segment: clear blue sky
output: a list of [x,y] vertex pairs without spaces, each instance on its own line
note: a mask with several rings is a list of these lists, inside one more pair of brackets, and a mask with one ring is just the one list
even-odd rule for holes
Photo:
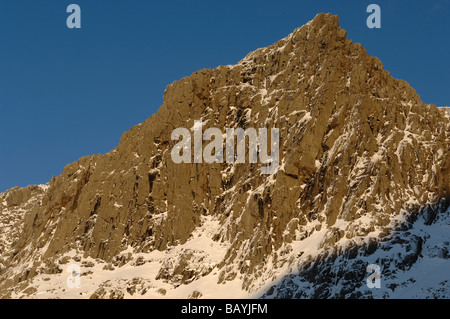
[[[0,0],[0,192],[15,186],[45,183],[61,172],[65,165],[87,155],[107,152],[116,146],[122,133],[155,113],[162,103],[163,91],[168,84],[200,69],[236,63],[249,52],[274,43],[311,19],[319,12],[331,12],[340,16],[340,23],[348,32],[348,37],[363,44],[370,55],[378,56],[393,76],[406,80],[417,90],[424,102],[439,105],[450,105],[450,0],[410,1],[335,1],[284,1],[210,0],[206,1],[84,0]],[[373,2],[379,4],[382,11],[382,28],[377,30],[366,28],[366,7]],[[68,29],[66,25],[66,8],[71,2],[81,6],[82,29]]]

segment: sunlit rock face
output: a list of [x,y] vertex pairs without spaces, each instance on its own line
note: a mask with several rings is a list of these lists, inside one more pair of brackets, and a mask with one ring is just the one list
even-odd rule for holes
[[[358,249],[370,240],[383,241],[410,214],[450,196],[450,118],[433,105],[425,104],[407,82],[391,77],[378,58],[369,56],[363,47],[347,38],[347,32],[339,27],[338,16],[320,13],[311,21],[280,41],[250,53],[237,64],[202,70],[169,85],[164,93],[164,102],[158,112],[123,135],[118,146],[108,154],[88,156],[66,166],[62,173],[45,185],[12,189],[0,195],[0,228],[3,238],[0,244],[0,297],[53,295],[36,284],[61,276],[68,263],[95,263],[84,277],[93,279],[94,283],[84,295],[99,297],[135,297],[138,290],[142,296],[189,297],[193,292],[175,294],[194,282],[208,278],[211,287],[239,287],[236,297],[259,293],[281,276],[303,269],[321,256],[341,253],[351,248]],[[201,121],[203,131],[209,128],[279,129],[279,170],[273,175],[260,174],[264,163],[175,163],[170,154],[178,141],[171,139],[174,128],[187,128],[193,133],[195,121]],[[135,267],[138,279],[125,277],[105,285],[104,272],[119,272],[124,267]],[[196,291],[195,295],[210,298],[221,296],[219,288],[210,291]],[[150,265],[153,279],[142,279],[137,270]],[[62,285],[54,293],[64,295]],[[210,142],[203,139],[203,148]]]

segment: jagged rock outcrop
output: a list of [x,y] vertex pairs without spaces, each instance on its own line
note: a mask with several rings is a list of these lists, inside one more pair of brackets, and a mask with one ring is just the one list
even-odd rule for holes
[[155,279],[160,280],[169,281],[177,286],[181,284],[186,284],[210,273],[216,265],[208,263],[205,256],[203,256],[192,250],[184,250],[181,255],[176,256],[176,258],[170,258],[164,261]]
[[[168,86],[164,93],[164,102],[158,112],[123,135],[118,146],[107,154],[84,157],[65,167],[60,176],[53,178],[37,197],[32,191],[12,190],[2,195],[1,212],[17,206],[22,210],[20,232],[15,241],[1,250],[9,252],[1,259],[0,290],[6,293],[36,272],[42,262],[52,263],[66,252],[79,249],[87,256],[110,262],[130,245],[137,252],[161,251],[186,242],[194,230],[201,225],[202,216],[212,216],[220,222],[213,240],[229,243],[228,252],[217,267],[220,271],[219,283],[241,277],[244,289],[252,289],[256,279],[265,276],[270,277],[273,270],[308,257],[304,250],[296,252],[296,258],[287,259],[297,243],[320,233],[320,248],[335,250],[339,242],[372,236],[383,238],[388,235],[393,221],[399,215],[450,195],[450,120],[433,105],[424,104],[417,93],[404,81],[392,78],[378,58],[369,56],[361,44],[353,43],[339,26],[338,17],[330,14],[319,14],[310,22],[271,46],[253,51],[236,65],[201,70]],[[203,120],[203,128],[278,128],[280,133],[280,170],[274,175],[261,175],[259,169],[264,164],[174,164],[170,151],[177,142],[170,139],[174,128],[184,127],[192,130],[195,120]],[[102,289],[93,297],[105,295]],[[29,204],[30,197],[40,198]]]
[[23,234],[23,217],[26,212],[31,212],[38,209],[42,198],[48,187],[44,185],[36,186],[32,185],[24,188],[15,187],[9,190],[4,193],[0,194],[0,272],[6,269],[6,260],[11,258],[15,247]]

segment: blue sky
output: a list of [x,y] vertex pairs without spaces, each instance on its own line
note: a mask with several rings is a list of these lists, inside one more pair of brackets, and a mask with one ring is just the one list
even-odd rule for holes
[[[319,12],[331,12],[340,16],[340,25],[348,31],[348,37],[363,44],[370,55],[378,56],[392,76],[406,80],[417,90],[424,102],[439,105],[450,105],[450,40],[450,0],[410,1],[335,1],[240,0],[214,1],[76,0],[0,0],[0,192],[15,186],[45,183],[61,172],[65,165],[87,155],[107,152],[116,146],[122,133],[155,113],[161,104],[164,90],[167,85],[200,69],[236,63],[249,52],[276,42],[310,20]],[[381,5],[382,29],[368,29],[366,7],[372,3]],[[82,29],[68,29],[66,8],[73,2],[81,7]]]

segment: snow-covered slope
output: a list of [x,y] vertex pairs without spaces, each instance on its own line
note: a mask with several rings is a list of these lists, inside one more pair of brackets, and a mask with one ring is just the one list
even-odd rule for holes
[[450,116],[450,107],[446,106],[445,107],[441,107],[439,108],[445,112]]
[[[213,237],[221,226],[218,221],[210,217],[204,217],[201,224],[186,243],[167,250],[144,253],[135,252],[131,247],[120,254],[110,263],[89,257],[84,258],[82,252],[70,251],[59,258],[57,267],[53,274],[40,273],[33,278],[26,289],[12,294],[13,298],[197,298],[223,298],[227,299],[242,298],[450,298],[450,200],[444,200],[437,204],[428,206],[415,213],[404,215],[394,225],[394,230],[380,242],[373,238],[367,238],[355,245],[343,241],[332,250],[319,247],[322,239],[320,231],[306,240],[292,243],[292,250],[282,257],[296,262],[267,273],[258,282],[257,288],[252,291],[243,290],[243,282],[240,276],[218,285],[220,264],[228,248],[227,244],[214,241]],[[369,264],[379,265],[381,272],[381,288],[369,288],[366,283],[371,273],[366,271]],[[73,278],[72,265],[80,266],[80,287],[72,287],[66,283]],[[311,258],[297,259],[298,255]]]
[[[263,298],[391,298],[399,299],[412,298],[450,298],[450,198],[435,205],[429,205],[418,212],[407,214],[405,220],[399,223],[389,235],[382,240],[371,239],[357,246],[343,246],[335,253],[327,254],[321,251],[313,263],[300,265],[299,271],[283,278],[263,294]],[[375,283],[374,269],[368,269],[368,265],[377,265],[380,271],[379,276],[380,283],[379,287],[370,286],[366,282]]]

